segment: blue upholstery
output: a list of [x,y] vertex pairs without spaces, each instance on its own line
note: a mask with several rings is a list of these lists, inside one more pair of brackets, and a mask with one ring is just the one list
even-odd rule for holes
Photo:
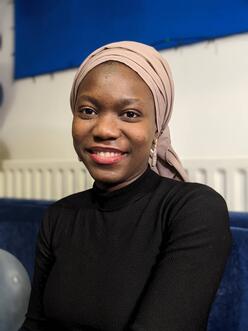
[[[231,255],[226,266],[225,272],[210,313],[208,331],[248,331],[248,233],[248,213],[230,212],[230,222],[233,239],[233,245]],[[0,199],[0,248],[8,251],[16,256],[23,264],[32,278],[35,249],[35,245],[38,229],[45,210],[51,202],[49,201],[26,200],[8,199]]]
[[221,284],[217,292],[216,298],[212,308],[209,320],[209,324],[208,331],[248,331],[248,251],[248,213],[236,213],[230,212],[230,221],[233,240],[233,244],[231,256],[229,258]]
[[35,252],[35,246],[37,235],[41,220],[47,207],[51,202],[47,201],[8,199],[0,199],[0,248],[6,250],[14,255],[22,262],[29,274],[30,278],[32,278]]

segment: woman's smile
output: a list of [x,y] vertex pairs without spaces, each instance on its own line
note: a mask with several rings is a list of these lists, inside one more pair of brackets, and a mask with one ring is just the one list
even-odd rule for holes
[[89,154],[89,155],[93,161],[99,164],[108,165],[112,165],[124,159],[127,155],[127,153],[125,153],[117,149],[101,147],[94,147],[87,150]]

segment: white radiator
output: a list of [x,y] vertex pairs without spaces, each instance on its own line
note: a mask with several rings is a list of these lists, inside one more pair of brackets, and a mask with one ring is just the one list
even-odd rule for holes
[[[0,172],[0,197],[30,198],[35,199],[58,199],[69,194],[87,189],[92,186],[93,181],[82,164],[77,161],[61,160],[6,160],[2,162],[2,169]],[[189,175],[190,181],[203,183],[212,187],[216,190],[226,199],[229,210],[238,211],[248,211],[248,159],[183,159],[183,164]]]
[[236,159],[188,159],[183,160],[183,164],[188,174],[191,181],[206,184],[213,188],[223,196],[227,203],[229,210],[234,211],[248,211],[248,158],[242,158]]
[[5,197],[9,197],[22,198],[55,200],[70,194],[84,190],[92,186],[93,181],[84,166],[80,163],[75,161],[61,160],[6,160],[2,162],[2,171],[0,174],[0,196]]

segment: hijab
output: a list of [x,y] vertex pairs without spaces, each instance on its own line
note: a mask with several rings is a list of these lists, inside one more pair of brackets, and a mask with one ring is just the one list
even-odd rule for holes
[[[76,73],[71,90],[70,101],[72,111],[74,111],[75,107],[78,90],[80,84],[89,71],[100,64],[109,61],[115,61],[120,62],[126,65],[136,72],[144,81],[150,89],[153,95],[155,107],[155,114],[157,133],[157,138],[149,161],[153,170],[161,176],[172,178],[179,180],[187,181],[188,176],[181,163],[171,144],[170,133],[168,125],[172,112],[174,96],[174,85],[170,69],[166,60],[153,47],[140,43],[132,41],[122,41],[108,44],[97,49],[88,56],[83,62]],[[152,162],[152,157],[154,161],[155,155],[155,162]]]

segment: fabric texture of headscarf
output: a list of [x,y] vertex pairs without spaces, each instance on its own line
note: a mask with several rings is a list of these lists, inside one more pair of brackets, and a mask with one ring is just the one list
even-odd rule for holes
[[70,101],[72,111],[74,111],[75,107],[78,90],[80,84],[89,71],[98,65],[107,61],[115,61],[120,62],[126,65],[136,72],[144,81],[148,86],[153,94],[156,114],[157,140],[156,152],[157,156],[156,164],[151,168],[156,172],[162,176],[172,178],[179,180],[187,181],[188,177],[177,155],[171,146],[170,133],[168,125],[172,111],[174,95],[174,84],[169,66],[165,59],[152,47],[141,43],[130,41],[122,41],[105,45],[97,49],[88,56],[79,67],[74,79],[71,92]]

